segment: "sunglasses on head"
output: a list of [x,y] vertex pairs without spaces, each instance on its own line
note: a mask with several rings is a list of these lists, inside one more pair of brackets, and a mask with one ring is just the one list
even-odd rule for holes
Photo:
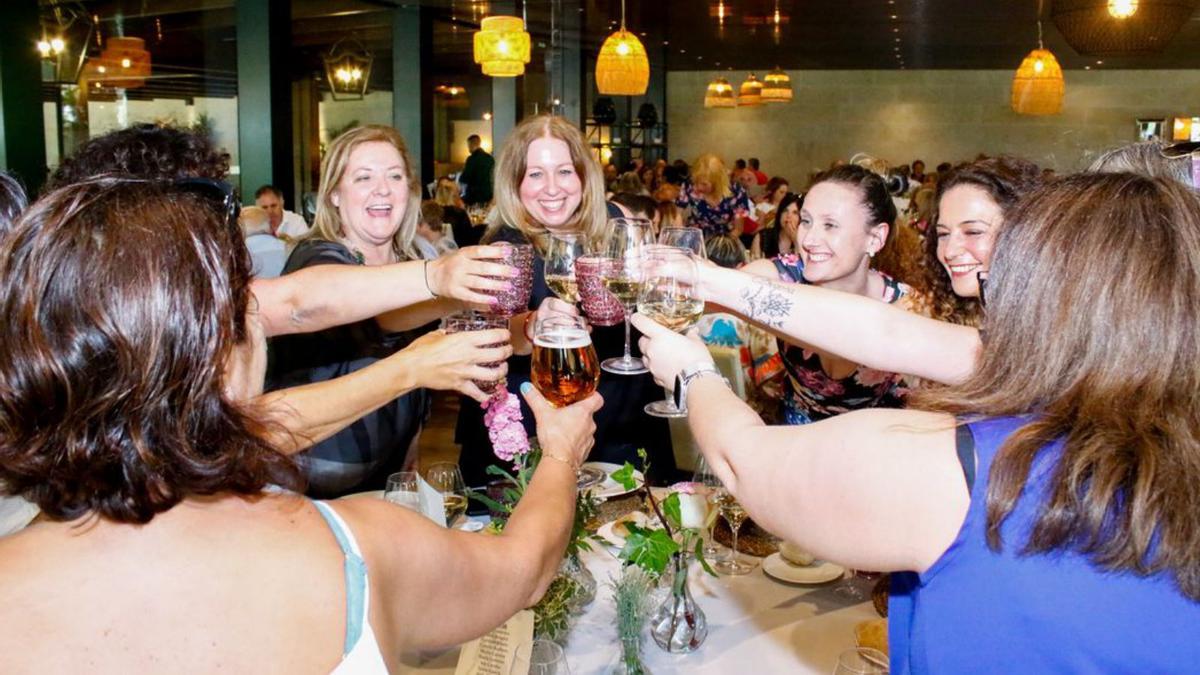
[[173,187],[192,193],[211,203],[218,214],[222,216],[227,227],[236,228],[241,207],[233,188],[229,183],[213,179],[196,177],[178,179],[172,182]]

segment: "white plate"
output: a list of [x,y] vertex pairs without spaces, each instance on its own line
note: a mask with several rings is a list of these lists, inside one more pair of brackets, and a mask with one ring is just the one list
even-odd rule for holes
[[763,559],[762,566],[763,572],[768,576],[780,581],[797,584],[819,584],[837,579],[844,575],[845,571],[843,567],[827,561],[816,561],[812,564],[807,566],[798,566],[792,565],[785,561],[779,553],[774,553]]
[[592,494],[602,501],[612,498],[628,494],[641,487],[644,483],[644,478],[642,472],[635,470],[634,475],[636,486],[632,491],[611,478],[611,474],[621,469],[622,465],[604,462],[587,462],[581,466],[586,467],[593,467],[605,472],[606,477],[603,483],[591,489]]
[[[617,548],[623,548],[625,541],[625,537],[615,531],[615,526],[617,521],[609,521],[598,528],[597,533],[600,537],[612,544]],[[645,527],[652,522],[650,518],[647,514],[639,511],[632,512],[634,516],[634,524],[643,527]]]

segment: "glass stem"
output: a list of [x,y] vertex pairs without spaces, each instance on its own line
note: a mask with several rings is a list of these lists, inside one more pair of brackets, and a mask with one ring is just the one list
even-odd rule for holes
[[632,360],[631,351],[631,328],[630,313],[628,309],[625,312],[624,321],[625,337],[623,361],[628,362]]
[[736,567],[739,561],[737,545],[738,539],[738,535],[740,528],[740,522],[737,526],[732,526],[732,545],[731,558],[732,564]]

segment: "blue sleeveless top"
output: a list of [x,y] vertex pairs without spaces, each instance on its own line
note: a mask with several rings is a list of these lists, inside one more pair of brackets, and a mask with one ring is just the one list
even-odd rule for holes
[[1049,477],[1062,446],[1060,441],[1047,446],[1033,465],[1024,494],[1002,527],[1003,549],[997,554],[986,543],[986,495],[991,463],[1005,439],[1028,420],[1019,416],[968,424],[975,441],[977,479],[971,487],[969,509],[959,534],[943,556],[924,574],[904,573],[892,575],[889,609],[889,638],[892,675],[981,672],[1028,673],[1159,673],[1200,671],[1200,605],[1180,594],[1169,575],[1141,576],[1103,571],[1078,554],[1064,551],[1048,555],[1018,556],[1039,513]]

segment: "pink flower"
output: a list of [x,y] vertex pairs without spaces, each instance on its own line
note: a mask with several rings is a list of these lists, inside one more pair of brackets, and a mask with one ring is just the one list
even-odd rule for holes
[[528,438],[522,423],[523,418],[518,400],[506,388],[501,388],[481,406],[485,409],[484,421],[495,455],[504,461],[513,462],[519,456],[525,455],[530,449]]
[[669,491],[676,492],[683,494],[697,494],[697,489],[700,484],[695,482],[684,481],[682,482],[678,482],[670,486]]

